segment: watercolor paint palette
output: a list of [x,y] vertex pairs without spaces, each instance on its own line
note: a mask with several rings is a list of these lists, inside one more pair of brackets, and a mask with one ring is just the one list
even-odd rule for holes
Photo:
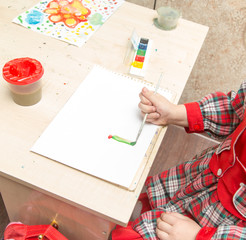
[[118,8],[125,0],[42,0],[32,8],[24,12],[13,19],[13,22],[32,30],[43,34],[69,43],[81,47],[94,33]]
[[130,70],[130,74],[136,75],[137,76],[144,77],[146,69],[146,67],[148,64],[149,59],[151,50],[152,40],[145,38],[140,38],[138,43],[136,51],[134,55],[133,62],[132,62]]

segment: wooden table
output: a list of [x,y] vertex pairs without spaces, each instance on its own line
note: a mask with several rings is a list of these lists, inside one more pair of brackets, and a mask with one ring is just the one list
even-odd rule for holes
[[125,2],[93,36],[80,48],[32,31],[12,23],[12,19],[35,4],[32,0],[22,1],[0,1],[0,33],[0,64],[1,68],[10,60],[20,57],[29,57],[37,59],[43,64],[45,71],[43,78],[43,96],[41,102],[33,106],[27,107],[22,107],[14,103],[9,95],[8,86],[1,76],[0,93],[0,189],[9,217],[11,221],[20,221],[27,224],[49,224],[54,218],[58,222],[60,231],[69,239],[74,240],[107,239],[110,232],[116,224],[126,226],[130,217],[155,157],[166,130],[163,128],[146,165],[143,170],[139,183],[134,191],[129,191],[31,152],[30,148],[73,93],[86,76],[94,64],[98,64],[108,69],[118,72],[127,74],[128,69],[123,62],[126,51],[127,42],[134,28],[139,36],[148,38],[153,40],[153,49],[146,74],[146,80],[156,82],[162,70],[165,74],[165,78],[160,86],[176,92],[175,104],[178,102],[207,33],[208,27],[181,19],[177,28],[172,31],[161,31],[154,26],[153,21],[157,14],[153,10]]

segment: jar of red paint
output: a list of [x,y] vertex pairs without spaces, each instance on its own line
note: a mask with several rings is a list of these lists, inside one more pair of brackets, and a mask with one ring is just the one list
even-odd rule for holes
[[42,94],[42,88],[41,79],[43,75],[44,70],[40,62],[35,59],[29,58],[20,58],[14,59],[8,62],[4,65],[2,73],[3,73],[3,77],[9,84],[10,91],[14,102],[20,105],[24,106],[28,106],[33,105],[37,103],[41,100]]

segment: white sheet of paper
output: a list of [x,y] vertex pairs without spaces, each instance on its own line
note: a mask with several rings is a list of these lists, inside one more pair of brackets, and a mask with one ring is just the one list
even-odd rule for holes
[[[143,159],[153,137],[158,127],[151,124],[146,124],[136,145],[132,146],[108,138],[109,134],[116,135],[134,141],[137,135],[142,119],[138,107],[139,99],[139,95],[144,83],[126,76],[109,71],[99,66],[94,66],[83,82],[39,138],[31,149],[32,151],[66,165],[124,187],[129,188]],[[173,93],[166,91],[164,93],[167,98],[171,99]]]

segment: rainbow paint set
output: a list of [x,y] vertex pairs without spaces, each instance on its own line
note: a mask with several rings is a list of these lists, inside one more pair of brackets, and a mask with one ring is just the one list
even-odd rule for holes
[[152,40],[145,38],[138,38],[138,40],[134,39],[133,38],[136,38],[136,34],[135,36],[132,36],[132,41],[133,47],[134,45],[135,52],[134,56],[133,61],[130,68],[130,74],[141,77],[144,77],[146,69],[146,67],[148,64],[152,44]]

